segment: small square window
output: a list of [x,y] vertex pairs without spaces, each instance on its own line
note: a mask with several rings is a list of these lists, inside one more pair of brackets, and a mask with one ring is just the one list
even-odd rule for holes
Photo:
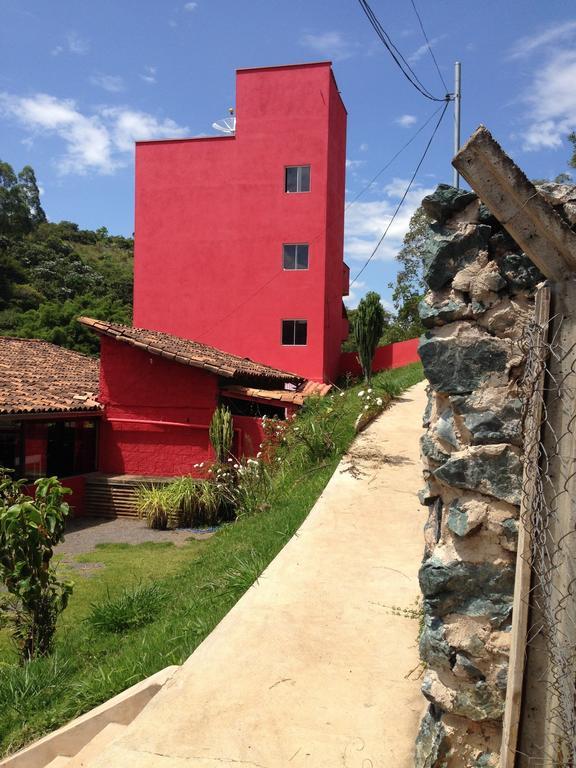
[[308,244],[285,244],[283,247],[283,270],[308,270]]
[[294,345],[303,346],[307,344],[307,320],[282,320],[282,345]]
[[299,192],[310,192],[310,165],[304,166],[294,166],[286,167],[285,172],[285,191],[290,193]]

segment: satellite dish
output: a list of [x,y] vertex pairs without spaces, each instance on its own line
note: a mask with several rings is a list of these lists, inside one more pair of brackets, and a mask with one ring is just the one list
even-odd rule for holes
[[223,119],[212,123],[212,127],[217,130],[227,135],[234,135],[236,127],[236,118],[234,115],[234,109],[230,107],[229,112],[229,117]]

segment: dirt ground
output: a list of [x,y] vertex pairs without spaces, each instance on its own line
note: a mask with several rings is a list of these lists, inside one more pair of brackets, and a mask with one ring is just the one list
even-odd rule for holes
[[210,537],[214,533],[211,529],[206,532],[200,532],[185,529],[160,531],[148,528],[142,520],[130,518],[118,518],[112,519],[92,517],[79,517],[68,521],[64,542],[55,547],[55,554],[71,556],[92,552],[98,544],[109,543],[120,543],[139,544],[147,542],[172,542],[177,546],[181,546],[191,539],[202,540]]

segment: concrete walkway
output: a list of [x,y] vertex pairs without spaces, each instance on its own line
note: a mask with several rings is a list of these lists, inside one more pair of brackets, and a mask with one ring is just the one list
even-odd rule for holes
[[336,768],[411,768],[413,745],[424,704],[418,679],[417,618],[391,614],[391,606],[412,609],[419,595],[417,572],[422,557],[424,513],[415,495],[421,484],[418,441],[425,402],[423,383],[410,390],[358,438],[349,457],[343,461],[304,524],[261,577],[119,738],[86,765],[92,768],[192,768]]

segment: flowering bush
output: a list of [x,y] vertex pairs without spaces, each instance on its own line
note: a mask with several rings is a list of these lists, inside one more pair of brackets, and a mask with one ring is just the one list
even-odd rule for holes
[[358,417],[356,421],[356,431],[358,432],[365,428],[383,409],[389,400],[389,397],[383,398],[370,387],[369,388],[358,391],[358,396],[361,405],[361,409]]

